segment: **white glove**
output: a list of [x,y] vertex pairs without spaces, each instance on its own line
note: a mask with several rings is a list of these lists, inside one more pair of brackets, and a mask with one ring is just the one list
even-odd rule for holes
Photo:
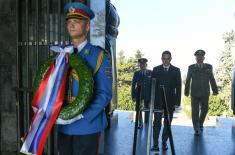
[[64,120],[60,118],[57,118],[56,123],[56,124],[60,124],[64,125],[73,123],[74,122],[83,118],[83,116],[84,115],[81,114],[77,115],[77,116],[73,118],[68,120]]

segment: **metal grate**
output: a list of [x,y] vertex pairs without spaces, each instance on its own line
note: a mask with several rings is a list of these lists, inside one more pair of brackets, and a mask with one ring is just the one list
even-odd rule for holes
[[[57,44],[64,44],[69,43],[68,36],[66,33],[66,29],[64,19],[63,9],[64,4],[71,1],[61,0],[16,0],[17,12],[16,22],[17,24],[17,77],[17,86],[15,89],[17,93],[17,146],[18,154],[22,143],[20,139],[27,131],[29,127],[33,112],[32,113],[31,106],[32,93],[31,89],[35,75],[40,63],[48,57],[52,55],[49,49],[50,45]],[[49,155],[52,154],[56,154],[56,149],[54,143],[55,136],[53,131],[48,140],[44,153]]]

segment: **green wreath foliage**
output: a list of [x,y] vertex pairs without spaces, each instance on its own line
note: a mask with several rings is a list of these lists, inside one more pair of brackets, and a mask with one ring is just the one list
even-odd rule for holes
[[[92,74],[89,68],[82,58],[76,54],[69,54],[69,66],[75,70],[79,78],[79,92],[77,96],[74,101],[65,106],[62,107],[58,117],[64,120],[68,120],[73,118],[82,113],[89,104],[90,99],[92,98],[94,83]],[[44,76],[50,65],[54,59],[55,58],[51,57],[44,61],[37,72],[36,75],[33,85],[33,93],[35,94]]]

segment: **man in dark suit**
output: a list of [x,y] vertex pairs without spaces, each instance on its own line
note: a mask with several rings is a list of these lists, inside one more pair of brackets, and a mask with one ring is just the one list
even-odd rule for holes
[[[154,67],[152,74],[152,78],[156,78],[156,89],[155,91],[157,95],[155,95],[155,103],[154,108],[161,109],[163,108],[162,101],[160,95],[158,95],[159,89],[157,89],[160,85],[164,85],[166,94],[167,106],[169,113],[170,119],[170,123],[169,121],[170,124],[173,118],[173,113],[176,107],[180,106],[181,100],[181,74],[180,69],[174,66],[170,63],[172,58],[171,55],[172,54],[168,51],[164,51],[162,54],[162,65],[161,65]],[[158,141],[161,128],[161,125],[163,113],[155,112],[154,114],[153,131],[153,135],[154,145],[152,149],[154,151],[159,151]],[[167,117],[165,114],[164,119],[164,127],[162,135],[162,147],[163,151],[168,149],[167,144],[167,140],[169,136],[168,133],[166,125],[167,123]]]
[[[190,87],[191,85],[191,98],[192,114],[192,118],[193,126],[195,131],[195,135],[200,135],[200,134],[203,130],[203,124],[208,111],[208,102],[210,93],[210,89],[209,82],[211,86],[213,91],[213,94],[216,95],[218,94],[218,89],[214,78],[213,73],[212,65],[204,63],[203,62],[205,58],[204,59],[205,51],[203,50],[197,50],[194,55],[195,55],[197,63],[189,66],[187,75],[186,79],[185,90],[185,96],[189,96]],[[200,117],[199,114],[199,105],[200,107]]]
[[[151,88],[151,75],[152,71],[147,69],[147,61],[149,61],[145,58],[141,58],[137,60],[140,68],[140,70],[136,71],[134,74],[132,81],[132,86],[131,93],[133,102],[134,101],[136,101],[137,95],[136,89],[138,82],[141,86],[141,102],[144,102],[144,108],[149,108],[149,105],[151,93],[150,94]],[[143,121],[142,119],[142,115],[140,112],[138,124],[138,128],[141,128],[142,126]],[[149,116],[149,112],[145,112],[145,118],[144,122],[147,123],[148,121]]]

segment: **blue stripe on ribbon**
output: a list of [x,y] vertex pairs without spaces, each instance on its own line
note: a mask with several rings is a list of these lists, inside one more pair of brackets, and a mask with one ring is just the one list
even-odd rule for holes
[[58,94],[62,81],[63,78],[66,65],[66,58],[64,55],[64,57],[61,64],[59,64],[55,67],[59,67],[57,66],[60,65],[59,68],[60,68],[58,74],[54,76],[56,76],[56,78],[55,83],[54,83],[51,96],[50,95],[50,99],[42,121],[41,122],[31,146],[30,147],[29,151],[33,153],[36,153],[38,147],[38,143],[39,143],[45,128],[46,128],[47,125],[54,107]]

